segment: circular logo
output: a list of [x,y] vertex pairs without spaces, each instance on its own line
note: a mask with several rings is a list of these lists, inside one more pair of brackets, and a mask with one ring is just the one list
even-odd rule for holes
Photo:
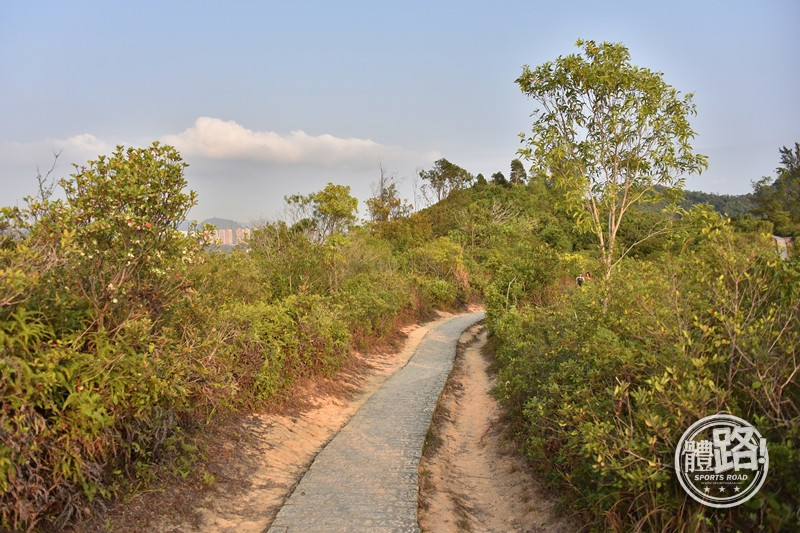
[[768,454],[766,441],[754,427],[743,419],[727,414],[718,414],[703,418],[690,426],[679,440],[675,455],[675,467],[680,484],[691,497],[702,504],[718,508],[734,507],[750,499],[763,486],[768,470]]

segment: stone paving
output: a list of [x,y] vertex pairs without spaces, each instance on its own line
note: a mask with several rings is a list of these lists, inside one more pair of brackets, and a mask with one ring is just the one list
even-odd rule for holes
[[425,438],[436,403],[454,362],[458,338],[463,331],[484,317],[483,311],[454,317],[427,333],[406,366],[392,375],[320,453],[280,510],[268,531],[272,533],[322,532],[420,532],[417,517],[418,467]]

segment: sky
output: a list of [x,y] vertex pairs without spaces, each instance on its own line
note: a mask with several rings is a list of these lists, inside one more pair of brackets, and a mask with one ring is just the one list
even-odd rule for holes
[[24,205],[23,198],[35,192],[37,172],[44,174],[55,164],[51,177],[67,177],[76,165],[112,152],[116,145],[147,146],[156,140],[176,146],[189,166],[185,171],[188,187],[198,193],[198,203],[188,216],[198,220],[219,216],[247,223],[280,218],[286,195],[319,191],[329,182],[345,185],[364,203],[383,169],[412,203],[420,185],[418,174],[443,157],[475,174],[509,173],[509,165],[521,146],[519,133],[531,131],[533,105],[514,82],[526,64],[532,67],[575,52],[578,38],[623,43],[630,51],[632,64],[663,72],[665,81],[683,93],[693,93],[696,106],[694,149],[709,158],[709,169],[700,176],[688,176],[687,189],[726,194],[751,193],[751,181],[773,174],[780,161],[779,148],[800,141],[800,4],[799,0],[582,1],[353,1],[152,1],[120,2],[3,0],[0,4],[0,205]]

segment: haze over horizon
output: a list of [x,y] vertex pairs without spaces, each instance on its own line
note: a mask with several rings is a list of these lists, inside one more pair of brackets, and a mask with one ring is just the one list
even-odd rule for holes
[[751,193],[751,182],[774,172],[779,163],[779,148],[800,141],[800,61],[796,52],[800,47],[800,2],[785,0],[756,4],[743,1],[676,2],[654,4],[624,1],[601,4],[581,1],[559,6],[503,0],[489,4],[474,2],[339,2],[201,4],[185,1],[126,4],[5,1],[0,8],[0,203],[11,206],[35,191],[36,168],[47,171],[60,150],[54,177],[67,176],[76,165],[110,152],[116,144],[144,146],[156,140],[175,145],[190,165],[185,172],[190,188],[198,192],[199,202],[189,216],[201,220],[215,216],[243,222],[274,217],[282,211],[284,195],[320,190],[328,181],[349,186],[362,201],[370,196],[370,186],[379,178],[379,165],[402,181],[401,192],[411,199],[414,177],[442,156],[475,174],[507,173],[520,145],[518,133],[530,131],[532,106],[514,82],[525,63],[533,66],[579,50],[573,45],[578,38],[624,43],[634,64],[662,72],[666,81],[680,91],[693,93],[699,116],[693,118],[695,150],[710,157],[708,172],[688,180],[687,189],[724,194]]

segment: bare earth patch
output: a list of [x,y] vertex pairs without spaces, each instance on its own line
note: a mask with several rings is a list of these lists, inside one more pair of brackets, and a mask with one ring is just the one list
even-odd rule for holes
[[477,324],[462,335],[455,365],[438,403],[426,451],[420,464],[420,525],[423,531],[429,533],[471,531],[480,532],[570,532],[579,529],[553,512],[553,504],[531,473],[525,461],[504,436],[504,426],[501,422],[502,411],[491,394],[496,381],[487,371],[489,364],[481,352],[486,340],[486,329]]

